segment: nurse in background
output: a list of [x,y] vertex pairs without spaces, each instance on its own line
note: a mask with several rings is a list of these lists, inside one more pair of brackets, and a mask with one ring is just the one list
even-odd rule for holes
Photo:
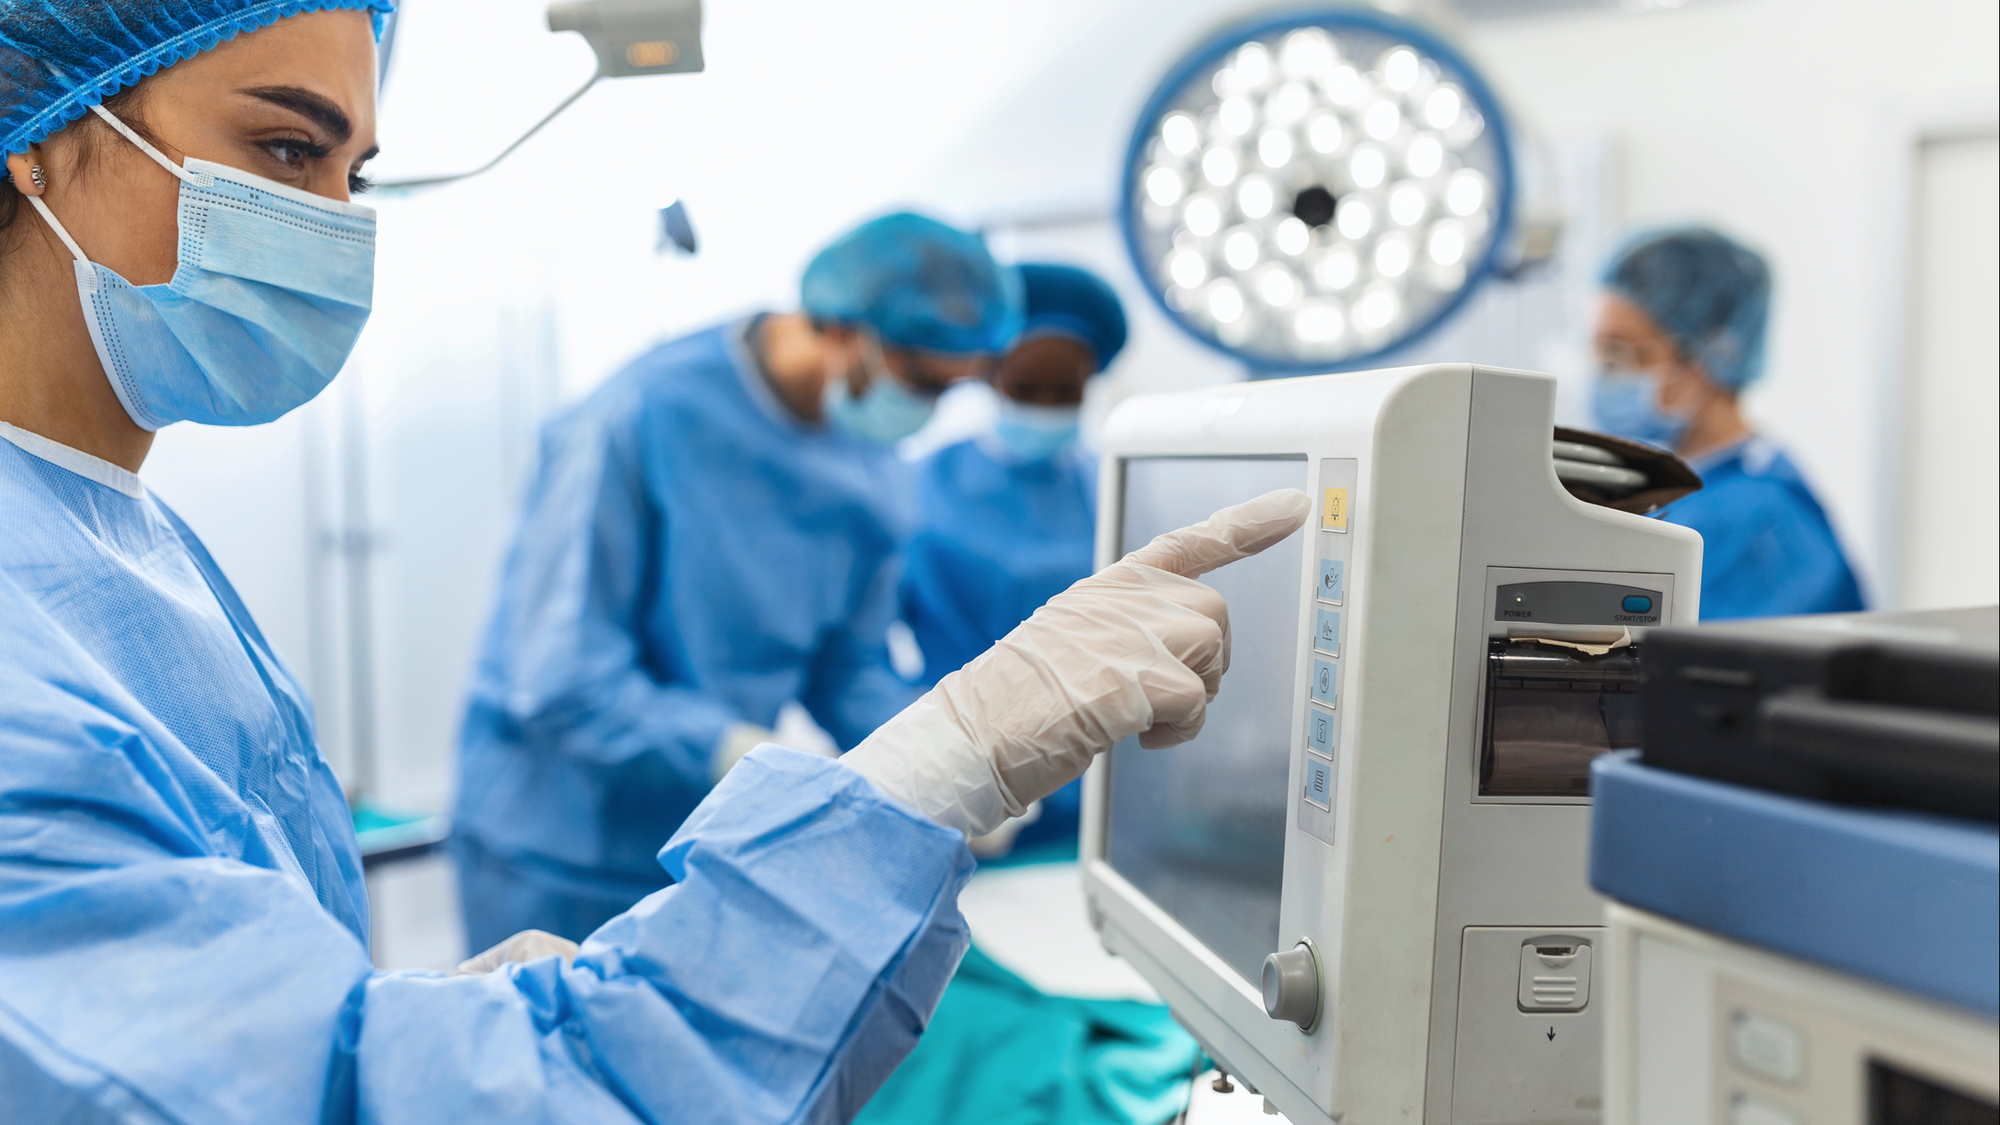
[[[999,397],[998,421],[991,432],[943,449],[917,464],[922,522],[908,552],[902,595],[903,614],[924,656],[923,682],[928,687],[981,654],[1053,596],[1093,572],[1098,464],[1077,441],[1085,383],[1109,365],[1126,342],[1127,326],[1121,304],[1109,285],[1088,271],[1067,265],[1027,263],[1018,266],[1026,305],[1022,331],[995,369],[991,382]],[[1041,813],[1015,843],[1074,836],[1080,802],[1079,784],[1073,783],[1044,801]]]
[[1598,426],[1608,432],[1671,450],[1689,462],[1704,481],[1704,489],[1663,509],[1661,519],[1697,530],[1704,538],[1701,616],[1703,620],[1863,610],[1858,584],[1822,507],[1789,456],[1748,425],[1738,395],[1762,374],[1772,283],[1768,266],[1759,254],[1713,229],[1687,227],[1642,233],[1615,253],[1600,278],[1604,293],[1593,336],[1601,370],[1593,399]]

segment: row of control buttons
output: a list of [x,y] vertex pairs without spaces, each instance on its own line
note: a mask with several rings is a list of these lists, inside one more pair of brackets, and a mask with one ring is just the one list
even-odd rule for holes
[[[1337,716],[1330,711],[1338,702],[1342,612],[1332,607],[1344,604],[1345,558],[1349,551],[1350,508],[1348,487],[1321,488],[1319,564],[1314,596],[1320,604],[1314,607],[1310,694],[1312,702],[1307,705],[1302,801],[1324,812],[1331,812],[1336,781],[1334,760],[1338,739]],[[1322,462],[1322,474],[1334,472],[1334,462]],[[1329,827],[1316,834],[1331,844]],[[1350,462],[1346,478],[1352,480]]]

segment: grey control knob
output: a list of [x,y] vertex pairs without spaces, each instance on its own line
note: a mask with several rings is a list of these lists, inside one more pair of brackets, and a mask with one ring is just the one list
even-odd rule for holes
[[1288,1020],[1309,1031],[1318,1023],[1321,1000],[1320,972],[1316,952],[1309,943],[1301,942],[1291,950],[1267,955],[1262,966],[1262,991],[1267,1014],[1275,1019]]

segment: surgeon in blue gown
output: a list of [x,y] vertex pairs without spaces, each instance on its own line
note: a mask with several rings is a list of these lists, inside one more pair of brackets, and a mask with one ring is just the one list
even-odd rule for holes
[[[927,686],[981,654],[1053,596],[1091,572],[1095,545],[1097,463],[1079,442],[1081,405],[1087,380],[1109,367],[1126,342],[1127,323],[1119,297],[1101,278],[1076,266],[1025,262],[1018,267],[1025,297],[1024,327],[990,377],[999,405],[992,431],[947,447],[917,465],[920,523],[909,549],[901,607],[924,658],[923,683]],[[1080,809],[1080,786],[1072,785],[1051,796],[1011,845],[1018,847],[1075,836]]]
[[658,345],[544,428],[538,470],[508,557],[463,724],[454,838],[468,939],[475,950],[525,928],[579,939],[663,884],[657,848],[746,750],[769,738],[785,703],[798,701],[845,751],[915,697],[890,666],[886,636],[894,617],[898,553],[915,523],[906,474],[889,447],[924,424],[941,389],[978,373],[1019,326],[1019,281],[975,237],[916,214],[895,214],[868,222],[840,238],[811,261],[801,283],[803,312],[762,314]]
[[1796,465],[1773,441],[1752,431],[1738,398],[1763,372],[1772,284],[1770,270],[1759,253],[1712,229],[1689,227],[1645,232],[1626,242],[1605,266],[1594,344],[1602,368],[1593,394],[1596,420],[1603,430],[1677,452],[1702,476],[1704,489],[1664,508],[1660,518],[1697,530],[1704,540],[1701,618],[1706,619],[1853,611],[1865,608],[1859,585],[1827,515]]
[[972,864],[964,844],[1078,775],[1115,738],[1165,746],[1195,735],[1228,661],[1222,600],[1196,576],[1296,533],[1310,505],[1302,493],[1276,492],[1160,540],[1057,599],[1008,641],[895,716],[838,763],[767,744],[747,756],[655,853],[672,882],[574,946],[546,935],[517,935],[455,974],[374,972],[361,861],[340,786],[317,748],[311,704],[197,537],[137,476],[158,428],[180,420],[245,426],[276,419],[316,395],[345,361],[373,302],[374,213],[350,200],[374,146],[375,36],[389,0],[0,0],[0,459],[0,1118],[13,1125],[527,1122],[771,1123],[848,1121],[912,1047],[968,942],[955,897]]

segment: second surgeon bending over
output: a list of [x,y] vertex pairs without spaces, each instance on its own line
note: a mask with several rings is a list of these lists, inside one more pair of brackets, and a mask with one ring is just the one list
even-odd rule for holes
[[463,725],[455,842],[470,947],[477,950],[527,928],[579,939],[667,881],[655,854],[714,783],[773,727],[784,704],[798,701],[843,749],[852,747],[915,696],[890,668],[885,636],[896,611],[896,555],[914,519],[905,476],[888,446],[922,426],[944,387],[979,374],[1019,324],[1019,282],[974,236],[910,213],[866,222],[817,255],[802,278],[802,312],[761,315],[659,345],[544,429],[539,467],[505,570]]

